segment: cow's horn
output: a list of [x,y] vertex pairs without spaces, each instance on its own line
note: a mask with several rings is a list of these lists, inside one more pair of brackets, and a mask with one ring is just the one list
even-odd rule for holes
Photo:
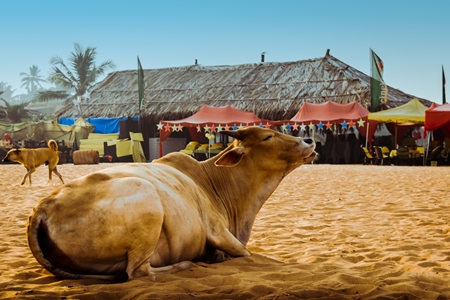
[[220,131],[220,133],[225,135],[230,136],[236,139],[240,139],[241,137],[241,135],[239,131],[232,131],[222,130],[224,131]]

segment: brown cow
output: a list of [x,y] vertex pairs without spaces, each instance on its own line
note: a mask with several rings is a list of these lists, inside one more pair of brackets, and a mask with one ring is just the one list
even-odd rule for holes
[[113,279],[126,273],[128,279],[160,273],[174,272],[192,265],[190,261],[203,259],[215,251],[222,251],[228,256],[235,257],[251,255],[246,247],[255,218],[259,210],[285,176],[300,165],[311,162],[315,158],[314,141],[290,136],[268,129],[252,127],[244,129],[220,132],[235,138],[234,143],[216,156],[200,163],[191,157],[181,153],[171,153],[149,164],[133,164],[105,169],[80,178],[64,185],[40,201],[29,220],[27,229],[29,246],[37,261],[53,274],[65,278],[96,278]]

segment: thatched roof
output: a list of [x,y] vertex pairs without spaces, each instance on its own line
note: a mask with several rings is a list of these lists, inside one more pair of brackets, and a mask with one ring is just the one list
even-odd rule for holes
[[[290,119],[296,114],[304,102],[321,103],[329,100],[339,103],[358,102],[367,108],[370,104],[370,77],[327,53],[326,57],[290,62],[266,62],[228,66],[209,66],[195,65],[180,67],[144,70],[145,92],[145,107],[142,114],[156,121],[185,118],[195,113],[205,104],[212,106],[221,106],[230,105],[238,109],[253,112],[260,118],[273,120]],[[118,117],[139,115],[138,96],[137,70],[125,70],[111,73],[92,90],[89,100],[81,102],[81,110],[84,117]],[[397,107],[417,97],[388,86],[388,99],[387,108]],[[72,103],[57,112],[58,117],[80,116],[77,108]],[[425,106],[431,106],[431,101],[418,98]]]

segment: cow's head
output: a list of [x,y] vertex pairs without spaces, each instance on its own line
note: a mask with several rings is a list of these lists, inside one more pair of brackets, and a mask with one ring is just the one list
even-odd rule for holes
[[297,167],[303,164],[312,162],[316,156],[315,147],[315,142],[311,139],[304,139],[291,136],[269,129],[265,129],[257,127],[251,127],[234,131],[221,131],[221,133],[235,138],[233,145],[223,154],[216,160],[215,164],[219,166],[234,166],[238,164],[247,156],[256,164],[269,171],[278,169],[290,172]]

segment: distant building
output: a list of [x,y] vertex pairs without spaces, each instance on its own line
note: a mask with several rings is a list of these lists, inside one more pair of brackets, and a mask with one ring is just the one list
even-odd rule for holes
[[[144,70],[145,94],[145,103],[141,116],[142,124],[149,130],[144,137],[157,137],[156,124],[161,120],[174,120],[187,117],[195,113],[205,104],[216,106],[230,105],[236,108],[255,113],[260,118],[273,120],[290,119],[297,113],[304,102],[321,103],[329,100],[339,103],[348,103],[356,101],[368,109],[370,105],[370,76],[367,75],[337,59],[327,51],[325,57],[291,62],[268,62],[263,59],[258,63],[217,66],[203,66],[196,63],[189,66]],[[88,100],[83,99],[78,108],[72,102],[55,113],[59,117],[76,117],[81,115],[85,117],[130,117],[139,115],[138,91],[137,69],[113,72],[95,86]],[[403,92],[388,85],[387,109],[407,103],[414,97],[427,106],[431,105],[430,101]]]

